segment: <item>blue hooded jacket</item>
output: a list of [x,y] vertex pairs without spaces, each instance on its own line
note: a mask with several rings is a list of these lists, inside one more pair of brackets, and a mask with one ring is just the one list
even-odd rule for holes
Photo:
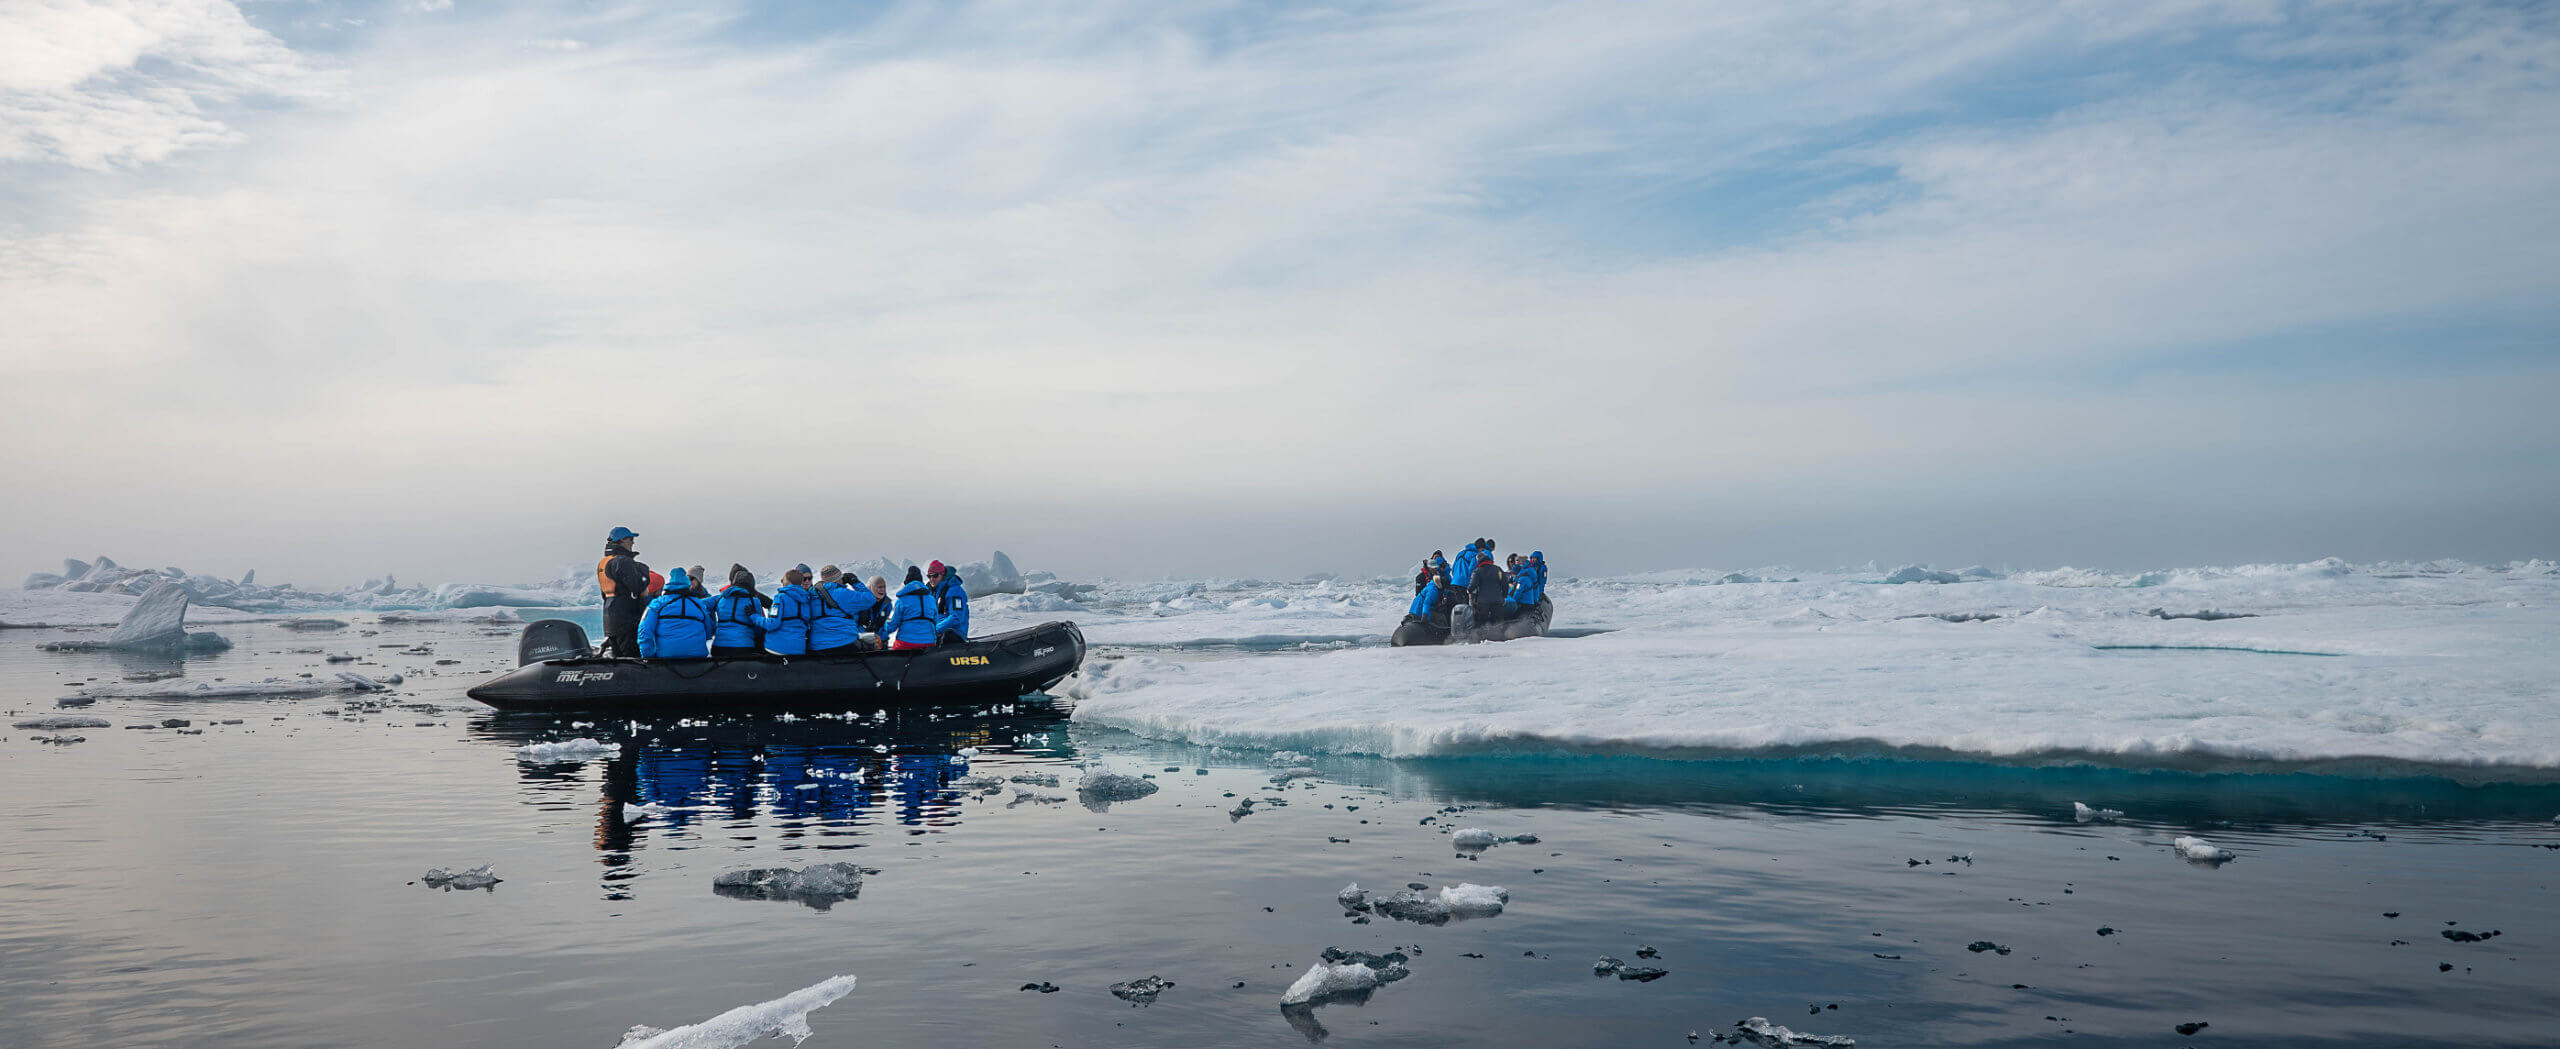
[[639,654],[645,658],[678,659],[708,659],[715,627],[709,600],[691,596],[689,579],[684,569],[676,569],[669,574],[663,595],[647,604],[638,628]]
[[1435,579],[1425,585],[1423,589],[1417,593],[1409,608],[1408,615],[1427,617],[1431,616],[1442,592],[1441,584]]
[[1541,552],[1533,551],[1527,559],[1523,561],[1514,576],[1508,599],[1511,603],[1524,608],[1535,605],[1543,598],[1546,581],[1546,569]]
[[757,597],[745,588],[731,584],[712,599],[717,630],[715,644],[721,647],[762,648],[765,628],[760,614],[762,606]]
[[1482,559],[1483,555],[1472,542],[1456,557],[1451,567],[1450,575],[1452,584],[1464,589],[1470,585],[1474,572]]
[[886,632],[896,640],[910,644],[933,644],[938,636],[932,587],[921,579],[905,584],[898,590]]
[[945,576],[942,584],[932,592],[936,617],[935,628],[938,634],[956,634],[965,640],[969,630],[968,595],[956,572]]
[[778,588],[774,594],[775,614],[769,617],[759,616],[758,621],[765,631],[764,645],[768,652],[781,655],[805,654],[809,649],[811,628],[817,616],[817,599],[807,586],[800,584],[787,584]]
[[854,643],[863,637],[860,616],[870,608],[874,600],[867,588],[847,586],[840,583],[819,586],[814,596],[816,617],[809,629],[808,645],[809,651],[822,651]]

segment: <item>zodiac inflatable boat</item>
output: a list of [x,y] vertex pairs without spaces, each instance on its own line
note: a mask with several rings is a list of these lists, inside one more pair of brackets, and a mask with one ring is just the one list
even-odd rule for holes
[[1056,622],[922,650],[870,652],[835,656],[761,656],[687,660],[594,657],[582,628],[568,620],[541,620],[527,626],[519,644],[519,668],[468,689],[468,696],[501,710],[602,712],[645,709],[825,708],[857,703],[876,706],[1005,702],[1052,687],[1077,669],[1085,652],[1085,640],[1073,622]]

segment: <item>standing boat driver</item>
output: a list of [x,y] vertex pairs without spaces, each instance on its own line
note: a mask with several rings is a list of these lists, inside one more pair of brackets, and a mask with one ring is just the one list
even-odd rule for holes
[[644,658],[667,659],[709,659],[716,627],[710,602],[695,594],[689,573],[683,568],[675,568],[669,574],[661,595],[649,602],[638,627],[638,653]]
[[959,573],[937,560],[929,565],[926,575],[928,585],[933,588],[936,620],[935,625],[937,643],[953,644],[966,642],[969,623],[968,596]]
[[1478,538],[1466,546],[1451,564],[1450,577],[1453,584],[1462,589],[1471,587],[1476,567],[1483,561],[1485,540]]
[[627,527],[616,526],[609,532],[603,556],[597,562],[596,575],[602,598],[602,628],[606,636],[598,655],[628,657],[640,656],[637,634],[651,575],[649,567],[636,560],[634,544],[638,534]]
[[1491,561],[1489,544],[1475,570],[1469,589],[1475,620],[1478,624],[1492,623],[1501,614],[1507,582],[1500,567]]
[[711,655],[720,658],[749,657],[762,655],[764,631],[760,614],[771,602],[756,591],[753,574],[742,566],[733,563],[730,572],[730,582],[714,600],[716,634]]

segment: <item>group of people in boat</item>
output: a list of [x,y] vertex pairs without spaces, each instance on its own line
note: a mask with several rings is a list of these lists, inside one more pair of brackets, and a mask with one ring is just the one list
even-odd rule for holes
[[883,575],[867,582],[830,564],[813,572],[805,562],[786,571],[771,596],[758,591],[753,573],[737,563],[730,565],[727,584],[716,592],[709,590],[703,566],[671,569],[662,577],[636,558],[637,533],[624,526],[610,531],[595,573],[603,596],[604,641],[598,655],[668,659],[700,659],[766,655],[825,655],[922,649],[968,639],[968,596],[958,573],[939,559],[922,568],[907,566],[905,581],[893,595]]
[[1477,624],[1507,621],[1528,614],[1544,597],[1548,571],[1541,551],[1508,555],[1503,561],[1495,562],[1496,541],[1480,537],[1466,546],[1454,560],[1436,550],[1420,564],[1415,580],[1415,595],[1407,615],[1446,628],[1452,608],[1462,603],[1469,605]]

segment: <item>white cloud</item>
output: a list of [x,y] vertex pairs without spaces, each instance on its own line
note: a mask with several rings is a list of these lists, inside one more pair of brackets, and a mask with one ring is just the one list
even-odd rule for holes
[[[213,103],[312,90],[308,65],[241,21],[235,47],[87,13],[0,91],[137,109],[147,120],[69,119],[32,154],[81,167],[136,166],[195,142],[230,142],[219,163],[142,182],[69,177],[0,241],[0,326],[0,368],[42,403],[0,425],[0,439],[109,474],[186,447],[232,488],[272,493],[321,475],[377,498],[458,499],[524,446],[620,440],[662,469],[768,491],[825,462],[999,463],[1037,446],[1094,466],[1006,475],[1001,490],[1054,504],[1115,493],[1219,499],[1407,498],[1417,478],[1514,471],[1619,492],[1695,495],[1725,486],[1847,483],[1938,468],[1989,473],[2122,455],[2202,454],[2147,433],[2151,418],[2270,419],[2246,439],[2300,458],[2306,433],[2346,456],[2418,433],[2461,455],[2459,383],[2434,385],[2377,424],[2366,384],[2334,397],[2246,385],[2130,397],[2053,377],[2317,327],[2549,298],[2560,264],[2560,120],[2552,33],[2499,12],[2377,30],[2361,9],[2245,4],[1522,4],[1290,12],[1225,34],[1215,20],[1152,4],[901,6],[850,35],[751,47],[698,11],[499,12],[383,29],[342,59],[358,78],[342,104],[273,114],[245,141]],[[1855,166],[1884,174],[1753,241],[1626,238],[1582,218],[1687,220],[1728,185]],[[1972,95],[2010,70],[2086,62],[2090,102],[2050,115],[1977,117]],[[983,470],[907,477],[902,499],[983,496]],[[2230,39],[2241,67],[2150,68],[2196,38]],[[1454,438],[1471,415],[1510,421],[1482,442]],[[2498,441],[2554,444],[2552,428],[2516,424]],[[142,54],[195,56],[146,77]]]
[[134,0],[99,2],[76,0],[23,0],[0,6],[0,162],[53,161],[96,170],[159,162],[182,150],[234,143],[239,135],[206,108],[257,95],[314,100],[332,91],[333,78],[312,71],[297,55],[246,20],[236,6],[223,0]]

